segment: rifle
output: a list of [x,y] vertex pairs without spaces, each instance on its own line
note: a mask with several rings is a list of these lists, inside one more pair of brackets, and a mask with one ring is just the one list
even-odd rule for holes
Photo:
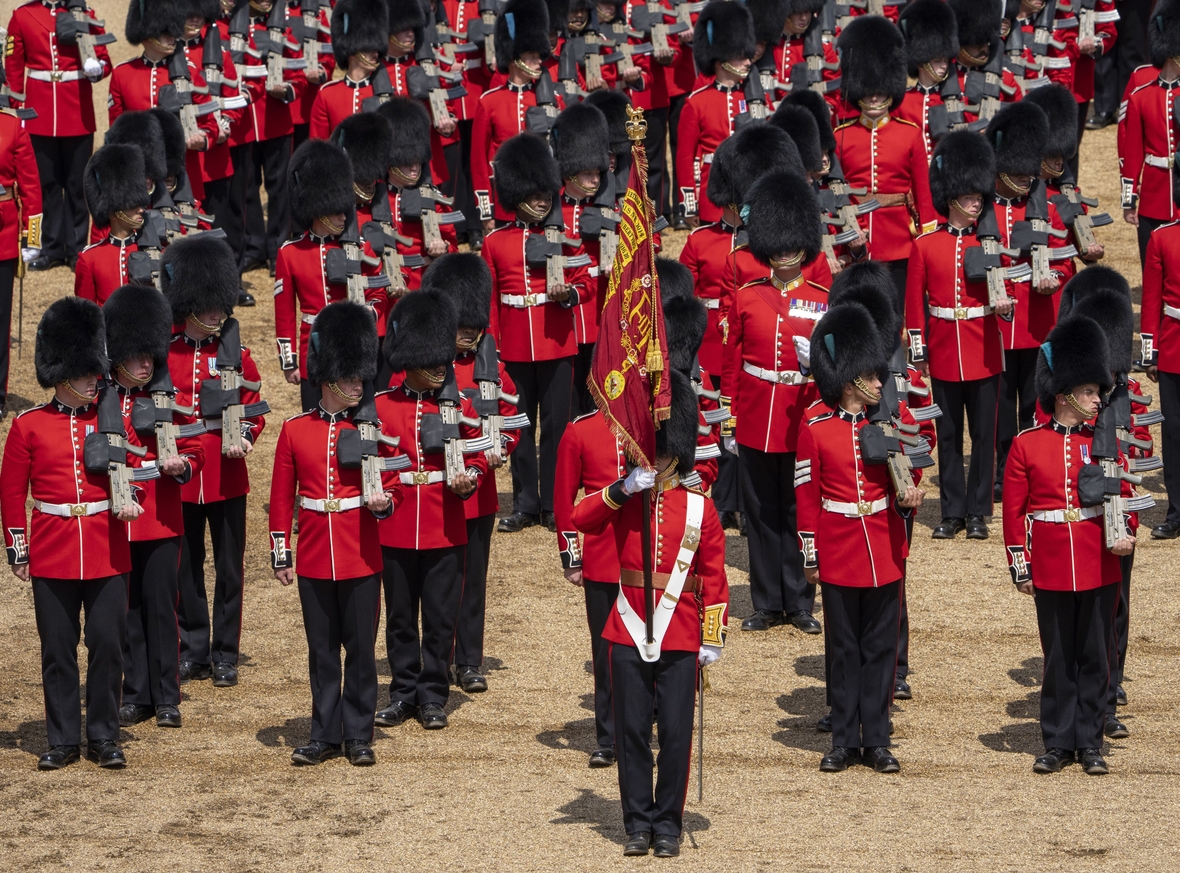
[[1083,197],[1077,188],[1068,167],[1060,182],[1060,193],[1054,195],[1050,198],[1066,226],[1072,230],[1078,251],[1086,251],[1091,246],[1098,243],[1092,231],[1094,227],[1105,226],[1113,223],[1113,218],[1105,212],[1087,213],[1085,206],[1096,210],[1099,204],[1097,199]]
[[[137,251],[128,255],[128,276],[131,283],[144,286],[151,285],[160,290],[160,256],[169,232],[167,219],[161,211],[155,208],[144,210],[143,215],[144,221],[136,236]],[[157,188],[164,188],[161,183]]]
[[421,431],[422,447],[424,452],[442,451],[445,456],[445,476],[447,484],[466,471],[466,465],[463,456],[497,448],[487,436],[471,439],[461,439],[460,434],[460,424],[476,427],[482,427],[481,419],[470,419],[462,415],[460,410],[461,396],[457,388],[452,367],[448,366],[446,377],[438,395],[439,411],[438,415],[426,414],[422,416]]
[[[904,498],[907,488],[914,486],[913,471],[916,460],[919,467],[934,465],[928,453],[921,451],[922,443],[918,435],[919,429],[917,425],[910,425],[900,421],[900,409],[896,375],[892,373],[882,383],[881,400],[869,410],[868,422],[859,433],[859,443],[862,456],[867,463],[874,464],[885,463],[896,494],[899,499]],[[911,454],[910,449],[918,450]]]
[[1043,68],[1038,61],[1029,61],[1024,58],[1025,40],[1023,30],[1019,27],[1012,26],[1005,41],[1003,50],[1005,57],[1001,66],[1011,72],[1022,80],[1026,72],[1041,73]]
[[400,437],[390,437],[382,433],[375,406],[375,391],[372,381],[365,381],[362,399],[352,414],[355,430],[341,429],[337,442],[337,454],[341,468],[359,468],[362,472],[362,494],[366,504],[374,497],[384,497],[383,474],[410,468],[412,464],[407,455],[399,454],[392,457],[380,457],[380,445],[399,447]]
[[1067,231],[1054,229],[1049,221],[1047,189],[1043,180],[1036,179],[1027,197],[1026,220],[1014,222],[1009,243],[1031,257],[1031,284],[1034,289],[1043,281],[1050,278],[1050,261],[1068,259],[1078,255],[1077,249],[1072,245],[1050,249],[1048,245],[1049,236],[1062,240],[1068,236]]
[[419,187],[402,189],[400,205],[402,214],[407,220],[420,220],[423,230],[423,241],[428,248],[433,245],[443,243],[440,229],[441,225],[455,225],[458,232],[465,224],[464,214],[460,211],[438,212],[434,209],[436,205],[450,206],[454,204],[454,198],[444,196],[432,183],[429,168],[424,166]]
[[179,456],[177,442],[179,438],[198,436],[207,431],[202,421],[184,425],[176,425],[173,414],[192,415],[195,410],[191,407],[182,407],[175,404],[176,391],[167,367],[157,366],[147,389],[151,396],[135,398],[131,414],[132,429],[141,434],[155,433],[157,447],[156,453],[159,465]]
[[468,389],[473,395],[469,398],[480,417],[483,436],[491,442],[492,451],[502,452],[502,429],[514,430],[528,427],[530,422],[527,414],[521,413],[506,417],[501,414],[500,404],[502,400],[516,406],[520,397],[503,392],[499,371],[499,359],[494,338],[485,332],[476,350],[473,377],[478,386],[478,392]]
[[534,87],[536,98],[536,105],[528,108],[525,113],[526,131],[546,138],[560,110],[557,103],[554,83],[547,70],[543,70]]
[[330,29],[321,23],[319,19],[320,8],[330,7],[330,3],[325,0],[300,0],[300,17],[292,20],[289,25],[293,35],[301,47],[301,53],[309,71],[319,65],[319,54],[331,51],[331,42],[320,42],[320,35],[330,36]]
[[[248,3],[243,3],[230,18],[228,25],[228,31],[230,35],[230,53],[235,65],[243,65],[247,56],[258,58],[262,58],[262,52],[249,46],[252,33],[252,22]],[[217,30],[214,26],[211,30]]]
[[364,254],[361,250],[361,239],[354,210],[351,214],[344,230],[338,238],[341,247],[332,247],[327,250],[325,258],[325,274],[329,284],[344,284],[347,288],[347,299],[362,306],[371,306],[366,296],[369,290],[375,288],[389,288],[391,284],[390,277],[382,273],[374,276],[363,275],[363,266],[376,266],[381,264],[381,260]]
[[482,44],[485,64],[489,70],[496,70],[496,58],[494,37],[496,20],[501,6],[499,0],[479,0],[478,5],[479,18],[473,19],[467,24],[467,39],[474,45]]
[[38,117],[36,110],[30,107],[24,108],[13,108],[13,102],[22,102],[26,99],[26,95],[13,93],[8,86],[6,73],[0,65],[0,110],[5,110],[14,113],[19,120],[30,120]]
[[[27,267],[22,256],[18,253],[15,269],[19,284],[18,293],[18,329],[16,343],[18,347],[18,360],[23,357],[23,297],[24,279],[27,272]],[[27,231],[23,230],[25,225],[24,216],[23,202],[19,196],[19,183],[14,182],[13,191],[13,198],[16,204],[18,217],[17,227],[22,229],[19,235],[19,249],[27,247]]]
[[[674,14],[669,14],[658,2],[648,1],[643,4],[632,5],[630,26],[634,32],[649,37],[655,53],[669,52],[671,48],[668,38],[670,35],[686,32],[691,29],[690,25],[681,20]],[[672,18],[677,23],[669,25],[665,18]]]
[[613,175],[607,173],[591,205],[584,210],[579,221],[579,232],[583,240],[597,240],[599,244],[599,273],[608,275],[612,271],[618,243],[617,229],[622,217],[617,210]]
[[[419,65],[409,67],[406,74],[407,85],[410,94],[413,98],[428,101],[433,121],[436,127],[451,117],[446,101],[467,95],[467,90],[461,83],[461,74],[441,73],[436,62],[434,45],[439,42],[439,37],[433,22],[428,21],[422,41],[414,53]],[[460,83],[448,89],[442,85],[444,79]]]
[[55,34],[59,44],[76,46],[83,64],[88,60],[98,61],[95,46],[112,44],[118,39],[113,33],[92,34],[91,27],[105,27],[105,21],[90,17],[90,12],[84,0],[67,0],[66,8],[70,15],[57,15],[55,21]]
[[[985,203],[976,226],[976,235],[980,242],[980,246],[968,248],[964,258],[964,271],[968,280],[973,282],[987,281],[989,305],[995,307],[1008,302],[1010,298],[1007,292],[1006,281],[1020,281],[1028,278],[1032,275],[1031,267],[1025,263],[1004,267],[1000,257],[1020,258],[1019,248],[1007,248],[1002,245],[1000,232],[993,203]],[[1005,321],[1011,321],[1014,315],[1010,313],[998,316]]]
[[942,101],[941,105],[930,106],[927,112],[927,122],[931,139],[937,141],[949,132],[965,129],[967,125],[964,116],[963,96],[956,71],[952,65],[942,83],[939,92]]
[[384,183],[378,183],[372,203],[372,220],[362,228],[362,235],[375,253],[383,262],[385,274],[391,283],[387,294],[393,298],[399,298],[408,291],[402,271],[402,267],[423,267],[426,260],[420,255],[402,255],[398,250],[398,245],[409,246],[414,242],[411,238],[400,235],[394,227],[387,190]]
[[207,87],[193,86],[185,48],[181,43],[168,61],[168,70],[170,84],[159,88],[158,105],[162,108],[179,116],[184,132],[186,143],[194,136],[202,135],[198,122],[198,118],[220,110],[220,101],[215,99],[199,104],[194,102],[194,94],[210,94]]
[[690,31],[693,25],[691,16],[702,11],[705,5],[705,0],[672,0],[672,4],[674,15],[678,22],[683,23]]
[[218,377],[202,381],[200,389],[200,405],[208,430],[220,429],[222,437],[222,454],[226,454],[231,448],[243,448],[242,419],[269,414],[271,410],[266,400],[244,405],[241,400],[241,389],[259,391],[262,383],[244,379],[241,372],[242,364],[239,322],[230,316],[222,324],[216,362]]
[[730,409],[720,404],[721,395],[720,391],[704,388],[699,362],[699,358],[695,357],[690,372],[690,379],[694,392],[698,398],[698,402],[702,399],[707,399],[719,403],[719,408],[710,410],[701,410],[701,415],[706,425],[710,428],[715,425],[721,424],[729,420],[731,414]]
[[579,86],[577,78],[578,64],[578,51],[586,56],[584,38],[578,37],[565,40],[558,56],[557,71],[558,77],[567,105],[580,101],[586,92]]
[[[1114,388],[1105,403],[1112,408],[1120,450],[1128,456],[1132,448],[1144,452],[1151,450],[1153,443],[1151,439],[1143,440],[1135,436],[1131,429],[1140,426],[1149,426],[1164,421],[1163,415],[1157,410],[1134,415],[1131,411],[1131,397],[1145,406],[1150,404],[1152,398],[1141,395],[1131,395],[1126,375],[1119,374]],[[1135,458],[1128,461],[1131,472],[1138,473],[1153,471],[1163,467],[1163,459],[1157,455],[1150,457]]]
[[288,39],[286,35],[288,29],[285,3],[280,0],[276,0],[268,16],[267,23],[267,45],[265,50],[266,62],[266,90],[271,93],[284,89],[287,84],[284,77],[286,70],[303,69],[307,68],[307,61],[304,57],[288,58],[284,57],[284,50],[301,51],[301,45]]
[[156,464],[131,469],[127,464],[127,454],[142,458],[148,453],[145,447],[131,445],[127,441],[119,395],[113,385],[107,384],[101,388],[101,396],[98,401],[97,431],[87,434],[84,444],[84,466],[91,473],[106,473],[110,480],[111,512],[116,515],[135,503],[131,483],[159,478],[160,473]]
[[[964,80],[963,95],[966,102],[964,109],[977,115],[977,119],[967,125],[967,129],[973,132],[983,132],[992,118],[999,111],[1001,104],[1001,94],[1011,95],[1015,93],[1015,89],[1004,84],[1003,79],[1004,60],[1002,53],[993,49],[990,53],[987,63],[979,67],[969,69]],[[1013,32],[1019,32],[1019,28],[1013,28]]]
[[866,12],[868,8],[868,0],[836,0],[834,7],[834,14],[836,21],[836,30],[841,31],[849,25],[854,18],[852,11],[855,8]]
[[381,63],[370,77],[372,92],[371,96],[362,99],[362,112],[373,112],[381,105],[388,102],[395,93],[386,67]]
[[765,93],[760,76],[757,71],[752,69],[746,78],[743,89],[747,109],[736,117],[734,121],[734,131],[740,130],[752,122],[766,119],[768,114]]
[[[1129,512],[1146,510],[1154,506],[1154,499],[1150,494],[1126,498],[1122,497],[1122,482],[1126,481],[1136,486],[1142,484],[1142,478],[1123,469],[1119,461],[1119,444],[1116,407],[1106,403],[1099,412],[1095,423],[1091,454],[1098,464],[1088,464],[1082,467],[1078,480],[1079,501],[1085,506],[1103,505],[1103,512],[1106,548],[1112,548],[1119,540],[1131,535],[1126,521]],[[1126,381],[1122,378],[1112,393],[1119,392],[1126,398]]]
[[577,246],[580,242],[565,238],[563,217],[560,203],[555,203],[543,222],[544,236],[530,234],[526,241],[526,263],[531,267],[544,265],[546,269],[546,293],[551,294],[555,291],[563,290],[566,286],[564,271],[566,267],[589,266],[591,262],[588,255],[565,256],[563,245]]
[[819,190],[821,207],[825,214],[822,220],[827,223],[844,228],[843,232],[834,236],[828,243],[828,247],[833,243],[844,244],[856,239],[859,226],[858,216],[866,214],[880,207],[880,203],[874,198],[854,204],[851,199],[852,194],[859,197],[867,195],[867,189],[853,189],[847,182],[838,158],[834,152],[830,158],[830,164],[827,176],[827,188]]
[[[824,73],[828,71],[839,71],[839,62],[833,63],[825,61],[823,21],[816,19],[803,35],[805,62],[796,64],[790,69],[790,86],[792,91],[800,91],[810,89],[824,95],[840,89],[840,77],[825,82]],[[823,16],[834,14],[834,8],[830,3],[824,6]]]

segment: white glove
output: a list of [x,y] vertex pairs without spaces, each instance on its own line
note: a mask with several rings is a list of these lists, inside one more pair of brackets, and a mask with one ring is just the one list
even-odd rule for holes
[[807,375],[810,371],[810,339],[797,335],[792,338],[800,368],[800,373]]
[[654,487],[656,480],[656,471],[640,467],[636,467],[629,473],[624,482],[623,489],[629,495],[633,495],[641,491]]
[[722,653],[722,648],[709,645],[702,645],[698,654],[698,664],[702,667],[707,667],[715,663],[720,660]]
[[39,257],[41,253],[41,248],[21,248],[21,256],[23,263],[27,264]]
[[93,82],[98,80],[102,77],[103,68],[102,63],[95,59],[91,58],[87,58],[83,64],[83,73]]
[[736,456],[738,453],[738,447],[736,441],[736,437],[733,435],[727,435],[722,438],[724,450]]

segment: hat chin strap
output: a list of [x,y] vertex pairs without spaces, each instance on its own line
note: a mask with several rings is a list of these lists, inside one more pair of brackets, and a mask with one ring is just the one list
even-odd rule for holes
[[893,106],[893,100],[891,97],[887,97],[883,103],[871,103],[866,100],[861,100],[857,102],[858,107],[864,112],[882,109],[888,110]]
[[1062,168],[1058,170],[1049,165],[1046,161],[1042,160],[1041,165],[1042,171],[1046,173],[1053,178],[1060,178],[1065,173],[1065,166],[1063,161]]
[[480,330],[473,340],[467,341],[456,339],[456,347],[457,351],[465,353],[476,349],[483,338],[484,331]]
[[967,209],[959,202],[957,198],[953,198],[949,201],[949,205],[968,218],[972,220],[977,220],[982,213],[982,202],[978,209],[972,210]]
[[1067,403],[1084,418],[1088,420],[1096,417],[1097,412],[1092,412],[1086,409],[1078,403],[1071,391],[1065,397]]
[[445,380],[445,370],[443,375],[437,377],[431,372],[422,368],[414,368],[412,371],[428,382],[434,385],[441,385]]
[[721,62],[720,66],[725,70],[735,76],[740,80],[744,80],[748,75],[749,69],[743,70],[730,64],[731,63],[727,62]]
[[941,83],[946,81],[950,73],[950,66],[948,63],[947,71],[940,76],[933,69],[930,62],[922,64],[922,67],[936,82]]
[[773,269],[781,269],[798,265],[804,260],[805,251],[801,250],[792,257],[781,259],[769,258],[769,263]]
[[541,212],[534,209],[531,205],[526,202],[522,202],[518,204],[518,209],[521,211],[533,221],[540,221],[544,219],[547,213]]
[[390,167],[390,171],[407,186],[416,185],[421,177],[421,169],[418,174],[412,178],[403,173],[398,167],[394,166]]
[[853,381],[854,386],[868,397],[875,403],[881,401],[881,394],[873,389],[858,376]]
[[326,384],[329,390],[348,406],[351,407],[358,405],[361,400],[345,393],[339,389],[337,382],[333,381]]
[[331,235],[335,236],[343,232],[344,228],[344,224],[338,225],[334,224],[327,216],[319,216],[318,219],[328,230]]
[[86,404],[92,403],[95,398],[90,397],[75,390],[68,380],[63,380],[58,384],[62,387],[71,395]]
[[141,379],[131,374],[120,362],[115,369],[129,381],[140,386],[148,384],[151,380],[152,376],[150,375],[146,378]]
[[365,192],[358,184],[354,182],[353,187],[355,195],[361,200],[366,203],[371,203],[375,195],[375,187],[373,192]]
[[574,188],[582,198],[588,197],[596,193],[596,191],[586,188],[578,182],[575,176],[570,176],[565,180],[566,186]]
[[1026,186],[1019,186],[1005,173],[1002,172],[998,174],[1000,179],[1011,189],[1023,195],[1028,193],[1031,189],[1031,183]]
[[121,210],[116,210],[114,214],[117,217],[126,224],[135,229],[141,228],[144,224],[145,220],[142,214],[137,217],[130,216]]
[[189,313],[186,319],[189,323],[201,330],[212,334],[219,335],[224,321],[215,325],[209,325],[199,320],[194,313]]
[[513,60],[513,66],[529,78],[534,81],[540,78],[542,72],[541,68],[534,69],[528,66],[518,58]]

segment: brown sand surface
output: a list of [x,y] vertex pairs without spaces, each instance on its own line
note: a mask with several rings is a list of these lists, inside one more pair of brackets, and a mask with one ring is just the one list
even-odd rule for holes
[[[102,772],[85,761],[57,773],[38,773],[35,758],[46,746],[31,592],[11,574],[0,575],[0,866],[7,870],[231,871],[572,870],[644,869],[657,862],[621,859],[622,827],[615,770],[588,771],[585,758],[594,745],[588,642],[581,593],[563,581],[552,535],[537,529],[493,538],[485,668],[492,688],[484,695],[451,694],[449,730],[427,734],[414,723],[376,732],[377,767],[357,770],[340,761],[302,770],[290,766],[289,750],[308,739],[310,706],[305,646],[296,591],[278,586],[268,569],[266,507],[271,453],[281,420],[297,411],[297,392],[283,381],[275,360],[268,276],[258,271],[246,277],[260,306],[239,312],[245,342],[254,350],[275,415],[252,460],[241,684],[228,690],[197,682],[184,688],[184,729],[166,732],[147,723],[121,733],[131,766],[121,773]],[[909,583],[914,699],[897,706],[895,743],[902,774],[882,777],[863,768],[831,777],[816,769],[830,738],[813,730],[824,709],[821,639],[781,628],[759,636],[735,631],[750,608],[745,540],[728,538],[733,628],[707,703],[704,803],[691,786],[683,857],[667,864],[686,870],[1174,870],[1179,852],[1175,709],[1180,697],[1174,545],[1142,539],[1137,555],[1127,683],[1131,704],[1123,714],[1133,736],[1109,746],[1110,777],[1091,780],[1073,766],[1057,777],[1034,777],[1030,763],[1040,747],[1037,713],[1041,663],[1032,602],[1012,590],[996,519],[989,542],[933,543],[928,532],[938,519],[936,478],[930,477],[914,540]],[[25,280],[24,353],[13,365],[11,413],[43,401],[32,369],[34,326],[49,302],[72,291],[72,274],[61,268]],[[1086,135],[1082,184],[1114,212],[1118,196],[1114,129]],[[1110,263],[1140,285],[1133,230],[1121,222],[1100,231]],[[95,3],[120,37],[126,3]],[[1159,496],[1163,479],[1151,473],[1146,484]],[[1159,508],[1144,515],[1147,527],[1163,518]],[[678,251],[683,235],[669,235],[668,252]],[[120,41],[116,59],[131,56]]]

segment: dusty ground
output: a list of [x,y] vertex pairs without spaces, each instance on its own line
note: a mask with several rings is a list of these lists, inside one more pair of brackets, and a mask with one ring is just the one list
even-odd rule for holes
[[[46,746],[30,589],[5,572],[0,584],[0,790],[5,801],[0,840],[4,869],[255,871],[442,869],[601,870],[646,867],[657,862],[621,860],[622,831],[615,772],[586,769],[593,738],[587,639],[580,593],[563,581],[551,536],[536,530],[494,537],[487,646],[491,691],[481,696],[452,695],[450,729],[428,734],[412,724],[377,732],[378,767],[361,771],[338,761],[314,769],[293,769],[288,751],[308,737],[309,709],[305,648],[296,593],[279,587],[268,570],[264,513],[273,429],[254,455],[241,685],[217,691],[204,682],[185,687],[185,729],[165,732],[144,724],[122,734],[131,767],[110,774],[84,762],[56,774],[37,773],[35,758]],[[998,535],[984,543],[932,543],[927,532],[937,520],[936,487],[917,527],[910,573],[914,699],[895,712],[901,775],[883,778],[862,769],[832,777],[816,770],[829,738],[813,730],[823,710],[822,640],[780,628],[766,635],[732,634],[708,703],[705,801],[688,803],[682,869],[727,870],[1174,870],[1180,842],[1175,824],[1180,766],[1170,754],[1180,742],[1172,714],[1180,695],[1175,665],[1180,646],[1173,546],[1144,540],[1138,553],[1125,717],[1133,737],[1110,748],[1111,776],[1090,780],[1074,768],[1049,779],[1032,775],[1040,658],[1031,601],[1012,591]],[[44,399],[32,375],[32,337],[43,308],[72,289],[70,273],[62,269],[26,279],[24,334],[30,345],[14,368],[10,410],[18,411]],[[264,376],[275,428],[298,404],[274,363],[267,276],[248,276],[261,305],[238,313]],[[1108,206],[1118,205],[1113,129],[1086,136],[1082,182]],[[1111,263],[1139,283],[1132,230],[1121,223],[1101,231]],[[745,541],[731,536],[729,560],[734,619],[750,612]],[[122,6],[98,3],[121,34]],[[1147,482],[1158,495],[1163,483],[1155,473]]]

